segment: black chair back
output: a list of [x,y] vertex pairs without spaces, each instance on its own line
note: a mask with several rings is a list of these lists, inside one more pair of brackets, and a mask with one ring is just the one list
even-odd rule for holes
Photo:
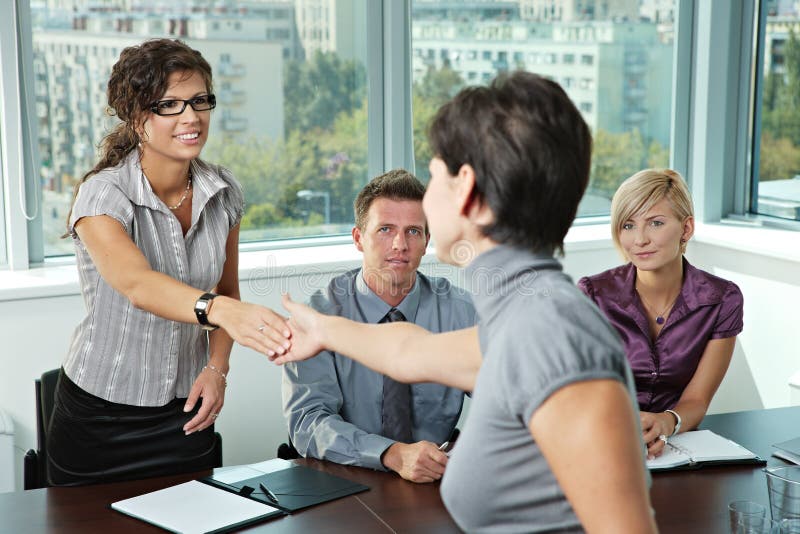
[[280,444],[277,450],[276,455],[279,459],[289,460],[296,459],[300,457],[299,453],[293,445],[292,442],[291,437],[287,437],[288,441]]
[[[60,369],[55,369],[44,372],[40,378],[35,380],[35,393],[37,428],[37,449],[29,449],[24,456],[23,465],[23,486],[25,490],[49,487],[47,468],[47,431],[54,407],[55,391],[58,380]],[[213,467],[222,467],[222,439],[219,433],[215,431],[213,463]]]
[[34,383],[37,427],[37,449],[29,449],[24,457],[23,470],[23,489],[34,489],[48,486],[47,468],[46,433],[53,410],[55,391],[60,369],[55,369],[44,372]]

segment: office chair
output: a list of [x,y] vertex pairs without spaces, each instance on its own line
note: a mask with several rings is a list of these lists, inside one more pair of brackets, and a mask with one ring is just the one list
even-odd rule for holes
[[281,459],[288,460],[296,459],[301,457],[299,453],[293,445],[290,437],[287,437],[288,441],[280,444],[277,450],[276,456]]
[[[24,456],[23,471],[23,488],[27,490],[48,487],[47,458],[47,444],[46,433],[54,406],[54,396],[60,368],[44,372],[40,378],[35,380],[35,391],[37,430],[37,449],[29,449]],[[219,433],[215,431],[214,442],[214,452],[212,456],[212,464],[209,468],[222,466],[222,439]]]

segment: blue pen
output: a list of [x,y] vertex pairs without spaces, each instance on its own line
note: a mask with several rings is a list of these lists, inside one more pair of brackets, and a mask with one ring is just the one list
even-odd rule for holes
[[264,493],[266,497],[276,504],[278,504],[278,500],[275,494],[268,489],[263,483],[259,483],[259,485],[261,489]]

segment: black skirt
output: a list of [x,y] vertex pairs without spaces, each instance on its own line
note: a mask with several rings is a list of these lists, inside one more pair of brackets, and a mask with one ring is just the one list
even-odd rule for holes
[[54,410],[47,431],[46,446],[49,481],[51,485],[68,486],[138,479],[202,470],[214,467],[215,449],[214,426],[186,436],[182,428],[197,412],[200,406],[199,402],[191,412],[182,412],[186,399],[175,399],[163,407],[141,407],[114,403],[89,394],[69,379],[62,369],[56,386]]

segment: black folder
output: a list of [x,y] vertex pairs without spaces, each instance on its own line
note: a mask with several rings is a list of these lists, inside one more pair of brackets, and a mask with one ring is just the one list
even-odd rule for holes
[[[225,482],[215,479],[214,475],[200,479],[201,482],[262,502],[290,513],[318,504],[368,490],[368,486],[296,464],[291,464],[291,467],[241,480]],[[259,488],[262,484],[278,498],[276,503]]]

